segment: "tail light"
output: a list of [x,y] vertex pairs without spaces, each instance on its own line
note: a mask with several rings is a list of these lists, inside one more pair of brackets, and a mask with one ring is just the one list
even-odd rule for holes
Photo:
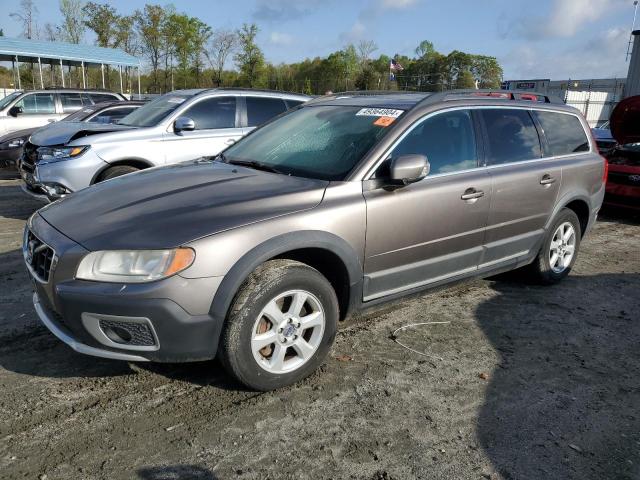
[[602,157],[604,164],[602,181],[606,184],[608,178],[609,164],[608,160],[604,157]]

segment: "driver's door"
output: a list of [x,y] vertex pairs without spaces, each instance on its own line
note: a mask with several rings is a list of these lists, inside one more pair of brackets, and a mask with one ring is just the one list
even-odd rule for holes
[[175,132],[172,126],[165,135],[164,142],[166,163],[175,163],[207,156],[212,156],[216,155],[243,136],[243,130],[239,125],[239,119],[236,96],[217,96],[203,99],[187,108],[179,116],[191,118],[195,124],[195,129],[191,131]]
[[365,275],[363,299],[367,301],[465,275],[477,270],[482,254],[484,236],[488,218],[491,193],[491,179],[486,169],[479,166],[474,123],[470,110],[455,110],[430,115],[416,124],[392,150],[389,159],[404,154],[425,154],[431,166],[429,175],[421,181],[392,190],[379,187],[388,171],[388,159],[374,173],[375,180],[364,181],[364,195],[367,207],[367,226],[365,256]]
[[22,112],[10,121],[12,131],[42,126],[57,121],[62,115],[56,113],[55,93],[28,93],[12,106],[22,108]]

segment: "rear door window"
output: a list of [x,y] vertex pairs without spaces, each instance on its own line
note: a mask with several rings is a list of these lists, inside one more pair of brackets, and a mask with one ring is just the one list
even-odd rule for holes
[[470,112],[466,110],[455,110],[434,115],[416,126],[393,150],[392,157],[409,154],[421,154],[426,156],[430,164],[430,174],[448,173],[471,169],[477,167],[477,154],[473,123]]
[[580,121],[576,116],[557,112],[541,111],[534,111],[533,113],[539,122],[543,130],[547,143],[548,155],[553,156],[567,155],[574,153],[589,151],[589,143],[583,127]]
[[83,104],[82,99],[80,93],[62,92],[59,94],[62,106],[63,113],[67,113],[74,112],[82,108]]
[[94,103],[109,102],[116,100],[122,100],[122,98],[121,98],[116,95],[110,94],[95,93],[91,93],[90,92],[89,97]]
[[196,130],[234,128],[236,125],[236,101],[235,97],[212,97],[198,102],[186,110],[181,116],[188,117],[194,121]]
[[23,109],[23,114],[55,114],[55,105],[54,94],[50,93],[36,93],[32,94],[28,94],[14,105]]
[[272,118],[284,112],[288,109],[287,106],[283,100],[278,98],[260,97],[246,97],[247,117],[248,126],[251,127],[258,126],[266,122]]
[[541,157],[541,150],[539,137],[534,123],[528,111],[523,109],[488,108],[480,110],[480,114],[484,122],[488,138],[487,155],[489,165],[496,165],[536,159]]

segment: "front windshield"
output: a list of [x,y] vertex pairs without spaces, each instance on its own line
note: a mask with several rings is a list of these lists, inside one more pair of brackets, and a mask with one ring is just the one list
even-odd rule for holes
[[16,98],[22,94],[24,92],[13,92],[0,100],[0,110],[3,110],[10,103]]
[[259,129],[224,152],[224,159],[229,162],[256,162],[263,166],[271,167],[279,172],[299,176],[327,180],[343,180],[362,158],[385,134],[389,127],[403,111],[399,110],[386,110],[356,107],[338,106],[308,106],[285,115]]
[[155,126],[173,112],[181,104],[191,96],[182,95],[173,93],[169,93],[154,100],[133,111],[118,122],[118,124],[123,125],[141,127],[146,127]]

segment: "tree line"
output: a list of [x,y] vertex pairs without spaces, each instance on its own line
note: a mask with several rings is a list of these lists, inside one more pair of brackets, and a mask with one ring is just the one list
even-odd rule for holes
[[[455,88],[497,88],[502,78],[502,69],[495,57],[476,55],[458,51],[443,54],[436,51],[432,43],[425,40],[417,46],[413,56],[375,54],[380,49],[372,40],[349,45],[326,56],[290,63],[275,64],[267,61],[257,41],[259,27],[254,23],[247,23],[236,29],[215,29],[195,17],[179,11],[172,5],[147,4],[130,14],[122,14],[109,4],[82,0],[59,0],[61,23],[38,24],[38,10],[34,0],[21,0],[19,11],[10,13],[10,17],[21,24],[24,37],[52,41],[62,41],[79,44],[86,41],[87,32],[91,32],[97,46],[117,48],[144,60],[145,69],[141,77],[142,92],[161,93],[175,89],[219,86],[265,88],[320,94],[330,91],[361,89],[399,89],[433,91]],[[135,72],[124,70],[125,90],[137,90]],[[32,68],[22,67],[23,85],[36,84]],[[85,71],[90,86],[101,86],[101,72]],[[108,88],[119,89],[116,73],[107,71]],[[77,70],[69,68],[68,77],[77,84],[80,78]],[[52,84],[59,83],[58,73],[51,66],[50,79]],[[392,59],[396,68],[390,69]]]

